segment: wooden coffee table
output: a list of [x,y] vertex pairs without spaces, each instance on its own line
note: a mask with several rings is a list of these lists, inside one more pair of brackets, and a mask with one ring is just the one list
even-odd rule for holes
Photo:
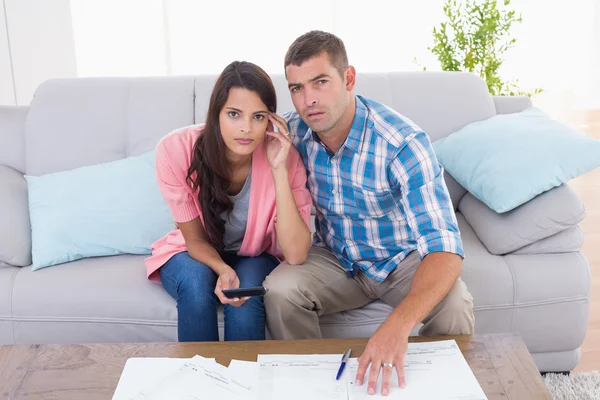
[[[320,354],[342,353],[352,347],[352,357],[361,356],[368,339],[326,339],[319,340],[199,343],[146,343],[124,344],[56,345],[30,345],[0,346],[0,400],[24,399],[33,400],[41,399],[82,400],[111,399],[127,359],[133,357],[161,357],[190,358],[197,354],[214,359],[227,367],[231,359],[256,361],[258,354],[278,354],[285,353],[308,354]],[[414,342],[455,339],[473,372],[489,399],[547,399],[551,398],[537,369],[521,338],[515,334],[489,334],[469,336],[423,337],[410,338]]]

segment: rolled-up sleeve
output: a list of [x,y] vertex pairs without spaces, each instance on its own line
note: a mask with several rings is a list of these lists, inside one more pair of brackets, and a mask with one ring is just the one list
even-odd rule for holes
[[185,167],[182,163],[185,158],[171,147],[162,142],[156,147],[155,158],[155,169],[158,186],[161,194],[168,206],[176,223],[182,223],[190,221],[199,216],[198,212],[186,181],[186,171]]
[[428,136],[423,131],[417,131],[414,136],[408,137],[406,143],[390,163],[389,176],[391,183],[400,189],[401,197],[398,202],[406,217],[412,238],[416,241],[418,252],[422,258],[433,252],[447,252],[456,254],[464,258],[464,250],[453,205],[443,175],[444,171],[436,156]]

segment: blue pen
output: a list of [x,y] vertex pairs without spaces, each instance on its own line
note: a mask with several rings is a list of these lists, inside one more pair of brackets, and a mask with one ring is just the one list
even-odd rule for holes
[[341,364],[338,371],[336,378],[336,380],[339,380],[342,374],[347,362],[349,358],[351,353],[351,349],[348,349],[344,354],[342,358]]

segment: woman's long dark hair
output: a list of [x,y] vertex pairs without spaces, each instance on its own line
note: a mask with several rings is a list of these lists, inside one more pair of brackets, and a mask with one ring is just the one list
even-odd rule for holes
[[229,213],[233,208],[233,204],[226,194],[231,182],[231,170],[226,157],[226,147],[220,131],[219,115],[227,100],[231,88],[242,88],[256,92],[270,112],[276,112],[276,92],[271,79],[265,71],[253,63],[241,61],[234,61],[225,68],[215,83],[211,96],[204,129],[194,145],[191,164],[188,170],[187,181],[195,191],[200,187],[198,197],[204,221],[204,227],[210,243],[217,251],[222,252],[224,248],[225,221],[220,215],[225,212]]

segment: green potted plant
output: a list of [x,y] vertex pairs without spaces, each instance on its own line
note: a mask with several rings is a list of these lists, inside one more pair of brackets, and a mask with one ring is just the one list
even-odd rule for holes
[[437,56],[443,71],[467,71],[476,73],[485,80],[492,95],[526,95],[530,97],[542,91],[536,88],[533,93],[522,91],[518,86],[518,80],[511,82],[503,79],[499,74],[499,70],[503,62],[503,56],[506,51],[515,45],[516,39],[509,34],[514,24],[522,22],[522,16],[509,8],[510,0],[503,0],[504,7],[499,8],[496,0],[468,0],[462,1],[446,0],[443,10],[448,20],[433,28],[433,45],[427,49]]

